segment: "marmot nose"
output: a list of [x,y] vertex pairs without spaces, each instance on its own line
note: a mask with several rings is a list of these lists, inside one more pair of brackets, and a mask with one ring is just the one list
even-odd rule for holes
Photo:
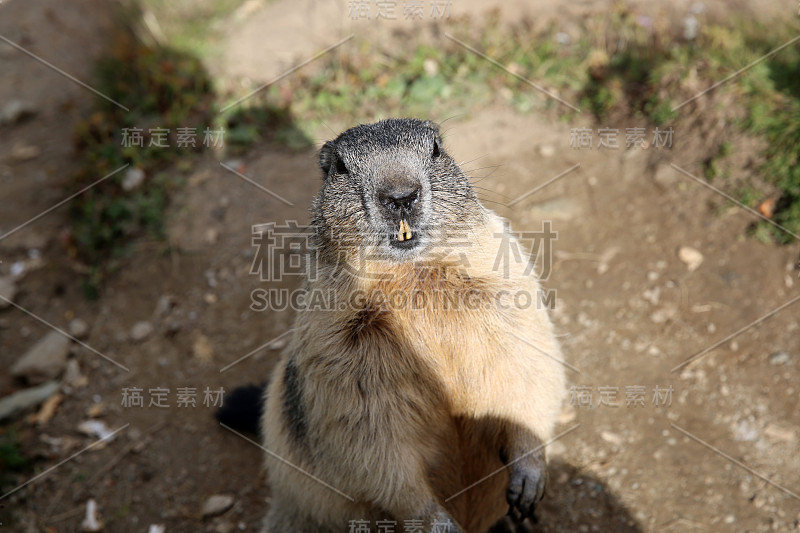
[[412,210],[413,206],[419,197],[420,190],[419,186],[414,185],[412,186],[404,186],[387,188],[383,189],[378,192],[378,200],[384,207],[393,211],[404,211],[408,212]]

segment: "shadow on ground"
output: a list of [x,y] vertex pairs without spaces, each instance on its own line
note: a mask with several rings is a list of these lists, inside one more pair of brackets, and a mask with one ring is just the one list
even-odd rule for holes
[[495,526],[490,533],[544,533],[570,531],[611,531],[627,533],[639,533],[643,530],[635,519],[618,498],[597,478],[567,463],[556,460],[549,463],[550,480],[543,500],[539,503],[536,513],[536,523],[526,521],[523,525],[514,526],[508,517]]
[[631,513],[611,490],[598,478],[570,464],[558,460],[550,462],[549,468],[550,482],[547,492],[538,512],[539,522],[534,530],[538,532],[574,531],[587,531],[592,530],[634,533],[643,531]]

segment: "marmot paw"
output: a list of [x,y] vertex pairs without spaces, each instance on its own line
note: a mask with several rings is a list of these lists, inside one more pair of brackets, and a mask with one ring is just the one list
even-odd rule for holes
[[507,500],[510,506],[509,513],[512,517],[516,517],[518,512],[520,522],[527,518],[534,519],[535,506],[543,498],[547,478],[546,463],[532,464],[528,461],[527,464],[515,464],[510,467],[511,471],[510,482],[507,492]]

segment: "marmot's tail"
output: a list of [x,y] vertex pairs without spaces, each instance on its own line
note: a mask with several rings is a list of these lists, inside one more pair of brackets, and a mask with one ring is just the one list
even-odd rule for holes
[[264,395],[267,384],[240,386],[224,396],[223,404],[214,415],[217,421],[237,431],[247,432],[256,435],[261,435],[260,426],[264,405]]

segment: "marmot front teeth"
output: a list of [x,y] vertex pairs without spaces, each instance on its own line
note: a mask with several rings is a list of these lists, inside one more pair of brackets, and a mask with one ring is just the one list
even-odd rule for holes
[[409,225],[404,218],[400,222],[400,226],[397,235],[397,240],[401,242],[408,240],[410,240],[413,236],[411,229]]

